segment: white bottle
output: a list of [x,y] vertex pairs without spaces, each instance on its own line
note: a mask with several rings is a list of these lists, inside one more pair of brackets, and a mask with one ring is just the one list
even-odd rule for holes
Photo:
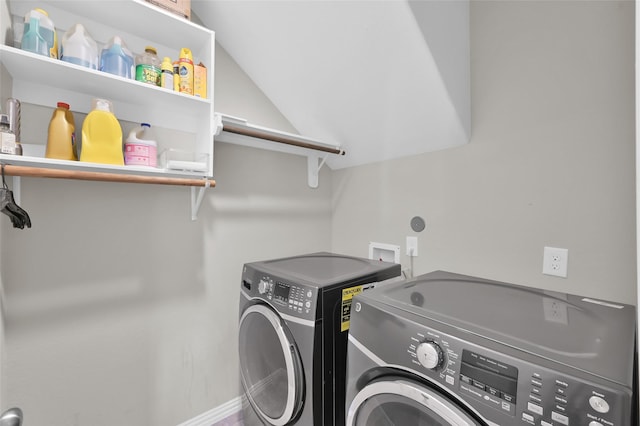
[[64,35],[62,39],[61,54],[61,60],[90,68],[96,70],[98,69],[99,61],[99,57],[97,45],[95,41],[87,31],[83,25],[78,23],[72,26]]
[[141,122],[141,126],[132,130],[129,134],[126,140],[125,145],[124,157],[125,165],[146,166],[153,167],[157,167],[157,143],[150,124]]

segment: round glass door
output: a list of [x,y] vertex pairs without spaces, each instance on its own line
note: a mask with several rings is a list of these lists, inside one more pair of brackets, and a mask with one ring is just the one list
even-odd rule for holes
[[280,317],[269,307],[257,304],[246,309],[241,318],[239,326],[239,352],[241,379],[247,397],[257,414],[271,425],[278,426],[284,425],[291,421],[299,412],[303,402],[304,377],[302,365],[299,354],[290,333],[282,323]]
[[417,383],[402,378],[389,378],[368,384],[356,395],[349,408],[347,416],[347,426],[388,426],[401,425],[424,426],[475,426],[484,425],[450,401],[443,395]]

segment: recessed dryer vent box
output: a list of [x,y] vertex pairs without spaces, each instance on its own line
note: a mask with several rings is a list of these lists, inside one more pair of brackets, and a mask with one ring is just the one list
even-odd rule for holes
[[396,245],[388,244],[384,243],[370,242],[369,245],[369,259],[371,259],[400,264],[400,246]]

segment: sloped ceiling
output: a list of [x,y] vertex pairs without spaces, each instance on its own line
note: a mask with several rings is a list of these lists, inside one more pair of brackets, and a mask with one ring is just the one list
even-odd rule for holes
[[469,0],[420,1],[390,0],[331,1],[323,0],[202,1],[194,0],[191,7],[205,25],[215,31],[217,40],[302,135],[331,144],[341,145],[348,153],[344,157],[330,156],[326,162],[333,169],[417,154],[462,145],[470,139]]

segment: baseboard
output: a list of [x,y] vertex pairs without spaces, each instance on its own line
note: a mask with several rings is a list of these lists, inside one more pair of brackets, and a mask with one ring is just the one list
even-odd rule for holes
[[240,396],[197,416],[177,426],[211,426],[242,410],[242,397]]

